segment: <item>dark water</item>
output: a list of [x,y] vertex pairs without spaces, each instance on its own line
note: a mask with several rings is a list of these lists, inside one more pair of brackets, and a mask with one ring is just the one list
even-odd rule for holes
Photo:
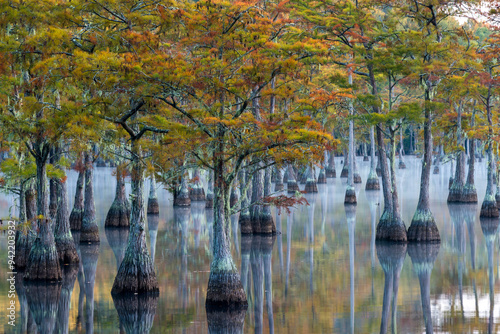
[[[274,212],[277,228],[283,232],[274,238],[242,237],[238,230],[237,217],[233,217],[233,254],[247,292],[249,304],[246,314],[211,314],[211,324],[215,330],[241,328],[238,321],[244,318],[242,332],[345,333],[374,333],[379,332],[422,333],[426,332],[469,333],[497,332],[500,316],[499,275],[498,221],[478,221],[479,206],[448,206],[446,202],[450,166],[442,165],[440,174],[431,176],[432,209],[443,240],[439,247],[374,244],[374,229],[383,205],[381,192],[366,194],[363,184],[358,187],[358,204],[355,210],[344,209],[345,178],[328,179],[328,185],[319,185],[319,194],[305,196],[311,205],[294,209],[290,214]],[[67,279],[60,286],[25,286],[20,279],[17,285],[18,294],[16,327],[7,326],[7,258],[6,235],[0,235],[0,332],[15,333],[24,331],[45,333],[64,332],[67,327],[70,333],[138,333],[150,331],[154,333],[206,333],[209,329],[204,305],[211,257],[210,244],[213,215],[204,209],[204,203],[196,203],[189,209],[173,209],[171,198],[165,190],[159,189],[160,219],[148,218],[148,240],[154,257],[160,288],[159,298],[137,297],[126,300],[113,300],[110,292],[117,269],[117,263],[123,256],[127,233],[118,231],[104,231],[104,219],[115,194],[115,181],[110,168],[97,168],[95,175],[96,210],[100,224],[101,242],[99,246],[84,246],[80,248],[83,265],[80,270],[68,268]],[[398,171],[403,217],[408,226],[417,204],[421,162],[411,156],[406,159],[407,169]],[[480,203],[485,193],[485,160],[477,165],[476,179]],[[0,195],[0,218],[15,214],[13,197]],[[77,174],[69,171],[68,186],[72,198]],[[358,160],[362,179],[366,181],[369,163]],[[337,172],[339,176],[341,164],[337,159]]]

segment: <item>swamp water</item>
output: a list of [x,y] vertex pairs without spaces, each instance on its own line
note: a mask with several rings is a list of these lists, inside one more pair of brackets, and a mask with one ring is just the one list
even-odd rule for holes
[[[242,237],[238,229],[237,217],[232,217],[233,256],[242,276],[249,303],[246,313],[233,313],[229,319],[217,313],[210,315],[210,327],[215,330],[235,330],[234,326],[246,333],[376,333],[382,331],[408,333],[440,332],[453,333],[494,333],[500,330],[500,260],[498,236],[498,221],[480,222],[478,214],[485,191],[486,160],[476,164],[476,185],[480,202],[476,205],[446,205],[450,165],[440,165],[440,174],[431,174],[431,196],[432,208],[442,239],[440,246],[375,244],[374,228],[383,207],[382,192],[365,192],[364,188],[370,165],[358,157],[358,165],[363,183],[356,185],[358,204],[355,210],[344,207],[345,179],[328,179],[328,185],[318,185],[319,194],[305,195],[310,205],[279,213],[274,211],[277,229],[283,232],[274,238],[256,236]],[[28,286],[19,279],[16,285],[16,327],[7,325],[8,288],[7,275],[7,235],[0,233],[0,333],[64,333],[68,327],[68,333],[143,333],[207,333],[209,329],[204,305],[210,266],[210,244],[213,215],[201,202],[194,202],[190,209],[173,209],[171,195],[162,188],[158,189],[160,217],[148,217],[147,228],[148,243],[153,254],[160,290],[159,297],[139,297],[126,300],[113,300],[110,293],[117,270],[117,262],[123,257],[127,238],[127,231],[104,230],[104,218],[114,198],[116,182],[111,168],[96,168],[94,181],[96,210],[101,236],[100,246],[82,245],[79,249],[83,265],[68,274],[65,282],[55,286]],[[407,169],[397,171],[403,217],[408,228],[418,200],[421,162],[413,157],[406,157]],[[13,197],[1,194],[0,199],[0,217],[5,218],[15,213]],[[72,171],[68,173],[68,191],[72,208],[77,174]],[[336,162],[338,176],[342,166],[339,157]]]

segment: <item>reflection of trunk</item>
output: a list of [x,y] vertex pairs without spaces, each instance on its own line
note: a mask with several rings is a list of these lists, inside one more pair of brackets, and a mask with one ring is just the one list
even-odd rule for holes
[[[200,245],[200,238],[202,230],[203,218],[205,215],[205,207],[203,203],[194,203],[191,208],[191,213],[193,222],[194,244],[195,249],[198,249]],[[237,243],[234,244],[237,245]],[[149,221],[149,216],[148,219]]]
[[246,313],[246,309],[214,309],[212,310],[207,310],[207,318],[209,333],[229,333],[236,334],[243,333],[243,326],[245,318]]
[[[267,313],[269,324],[269,332],[270,334],[274,333],[274,321],[272,299],[273,292],[272,287],[272,246],[274,242],[274,236],[272,239],[268,237],[261,237],[265,240],[261,248],[262,252],[264,269],[264,277],[265,289],[266,305]],[[269,243],[269,239],[273,240]]]
[[263,332],[263,313],[264,291],[263,287],[264,271],[260,247],[261,242],[261,238],[255,235],[252,241],[251,262],[252,272],[254,303],[254,315],[255,333],[258,334]]
[[120,328],[123,328],[127,334],[144,333],[149,333],[151,330],[155,316],[158,302],[158,295],[154,293],[144,293],[146,294],[117,296],[113,295],[113,302],[119,316]]
[[480,221],[481,229],[484,234],[487,252],[488,262],[488,272],[489,286],[490,312],[488,326],[488,333],[493,333],[493,325],[494,299],[494,276],[493,259],[494,247],[499,224],[498,219],[486,218],[481,218]]
[[418,277],[420,285],[421,299],[424,321],[427,334],[433,333],[433,328],[430,301],[430,279],[433,266],[439,252],[440,243],[412,243],[408,245],[408,252],[413,264],[413,267]]
[[[424,111],[425,116],[424,127],[424,158],[422,164],[422,172],[420,186],[420,193],[417,208],[408,231],[408,241],[440,241],[440,236],[433,215],[430,209],[429,194],[429,187],[432,153],[432,141],[431,126],[432,124],[430,107],[426,107]],[[430,95],[431,97],[430,87],[428,86],[425,91],[425,100],[426,104],[431,102]]]
[[85,170],[79,172],[77,181],[75,197],[74,201],[74,205],[69,219],[70,223],[71,230],[80,230],[82,222],[83,217],[84,199],[84,186]]
[[476,204],[461,204],[460,207],[467,226],[469,236],[471,256],[471,266],[473,271],[475,271],[475,253],[476,249],[475,238],[475,226],[476,208]]
[[378,192],[376,193],[371,193],[367,193],[367,198],[369,205],[370,209],[371,225],[371,239],[370,246],[371,264],[372,278],[371,276],[372,292],[372,298],[374,295],[374,279],[375,259],[376,229],[377,211],[377,207],[379,204]]
[[354,288],[355,274],[354,269],[355,246],[354,242],[355,236],[356,210],[356,206],[350,205],[345,205],[346,221],[347,219],[349,238],[349,255],[350,263],[349,267],[350,273],[350,323],[351,333],[355,333],[354,326],[355,321],[354,312],[355,307],[354,304]]
[[15,276],[15,287],[16,293],[18,297],[20,308],[20,314],[18,319],[16,319],[16,326],[19,326],[19,333],[36,333],[36,324],[31,313],[29,309],[28,301],[26,292],[27,290],[24,281],[23,272],[18,272]]
[[155,260],[156,242],[158,230],[159,219],[159,215],[155,214],[151,214],[147,216],[148,227],[150,239],[150,249],[151,259],[153,263],[153,265]]
[[80,238],[80,243],[88,243],[90,242],[97,243],[100,241],[99,236],[99,232],[96,218],[95,209],[95,205],[93,187],[93,177],[92,154],[88,152],[85,155],[85,163],[86,167],[85,174],[85,193],[84,210],[83,214]]
[[400,276],[406,254],[407,247],[406,244],[394,243],[395,244],[379,242],[376,245],[376,249],[377,255],[383,269],[385,278],[383,303],[381,324],[380,333],[386,333],[388,328],[389,316],[389,311],[392,303],[392,332],[397,334],[397,326],[396,322],[397,318],[397,299]]
[[85,307],[85,325],[86,333],[93,333],[94,325],[94,292],[95,278],[98,259],[99,253],[99,244],[80,244],[81,260],[83,264],[83,268],[85,280],[84,287],[85,285],[85,296],[86,300]]
[[70,310],[71,298],[77,275],[78,271],[78,266],[74,265],[69,266],[65,266],[63,272],[63,278],[62,285],[57,314],[57,318],[56,329],[55,333],[62,333],[66,334],[69,333],[69,318]]
[[[280,271],[281,283],[283,280],[284,261],[283,256],[282,233],[278,233],[277,235],[278,249],[280,267]],[[281,232],[283,231],[282,228],[281,214],[280,214],[279,210],[276,210],[276,214],[277,230]]]
[[130,231],[125,256],[120,266],[114,281],[112,290],[112,294],[148,292],[158,292],[158,284],[153,264],[149,252],[147,248],[145,232],[145,205],[143,196],[144,188],[144,170],[141,160],[142,151],[136,140],[132,140],[132,173],[131,177],[132,195],[132,209],[130,223]]
[[60,262],[66,264],[78,263],[79,259],[70,229],[68,213],[68,204],[67,185],[65,181],[54,180],[58,187],[57,191],[59,199],[57,207],[57,211],[55,235],[55,242]]
[[61,283],[45,282],[41,283],[31,282],[26,284],[26,294],[30,312],[36,323],[39,334],[50,334],[54,332],[56,323],[58,303],[60,298],[61,288]]
[[290,211],[287,216],[287,244],[286,265],[286,270],[285,291],[285,297],[287,296],[289,280],[290,268],[291,246],[292,235],[293,213],[293,208],[291,208]]
[[117,270],[118,270],[123,259],[125,255],[126,247],[129,234],[129,228],[106,228],[105,231],[106,238],[114,254],[116,261],[117,266]]

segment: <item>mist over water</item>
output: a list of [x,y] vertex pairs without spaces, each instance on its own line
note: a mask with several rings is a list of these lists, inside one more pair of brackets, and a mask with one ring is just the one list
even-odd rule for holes
[[[18,285],[16,328],[7,324],[8,283],[3,274],[0,283],[0,332],[11,333],[32,332],[38,325],[39,331],[68,325],[68,333],[94,333],[142,332],[161,333],[203,333],[225,331],[252,333],[373,333],[398,331],[402,333],[444,332],[457,333],[498,331],[500,319],[500,267],[498,223],[479,221],[479,211],[486,189],[486,159],[476,163],[476,185],[479,201],[477,205],[450,205],[446,203],[450,173],[450,163],[440,165],[440,173],[430,175],[431,208],[441,235],[441,246],[390,245],[375,243],[374,229],[383,208],[382,191],[368,192],[364,190],[370,164],[358,156],[358,166],[363,182],[356,185],[358,203],[355,210],[343,207],[346,179],[328,179],[328,185],[318,185],[319,193],[305,195],[310,205],[273,213],[280,234],[275,237],[240,236],[236,217],[231,217],[233,257],[240,272],[249,303],[247,312],[210,312],[207,319],[205,299],[210,267],[213,214],[197,202],[188,209],[173,209],[171,195],[158,184],[159,218],[148,217],[148,248],[155,251],[154,262],[160,288],[160,297],[144,296],[127,300],[113,300],[110,293],[117,270],[117,262],[123,258],[127,233],[105,231],[104,220],[114,198],[116,181],[111,168],[96,168],[94,176],[96,212],[102,241],[96,250],[79,249],[89,260],[83,272],[88,272],[95,264],[95,274],[84,278],[79,270],[59,286],[48,287]],[[397,170],[403,221],[409,226],[418,201],[421,161],[412,156],[406,156],[406,170]],[[0,218],[16,215],[13,196],[0,194]],[[0,272],[7,272],[7,235],[0,234]],[[68,171],[69,206],[73,205],[77,173]],[[50,327],[39,324],[42,314],[50,314]],[[342,158],[336,158],[337,175],[340,175]],[[86,288],[94,287],[93,294],[81,288],[80,283]],[[93,308],[84,299],[93,298]],[[130,183],[125,188],[130,195]],[[72,287],[66,286],[67,282],[74,282]]]

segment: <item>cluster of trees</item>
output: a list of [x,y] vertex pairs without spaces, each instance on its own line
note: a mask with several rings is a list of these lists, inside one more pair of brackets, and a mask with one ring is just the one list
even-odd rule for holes
[[[437,160],[442,159],[444,149],[458,161],[448,200],[458,202],[478,201],[473,181],[475,140],[480,139],[488,153],[488,188],[480,215],[499,216],[495,196],[496,115],[500,35],[490,26],[472,21],[460,26],[452,16],[473,12],[473,1],[374,2],[368,1],[189,1],[1,1],[0,114],[2,147],[11,153],[2,166],[2,187],[18,193],[20,200],[20,222],[17,265],[25,264],[27,280],[61,280],[60,262],[73,263],[79,261],[69,230],[80,230],[80,243],[99,243],[92,184],[93,163],[98,159],[112,159],[117,167],[117,195],[106,221],[106,226],[130,228],[127,249],[116,278],[112,294],[158,292],[158,285],[145,237],[144,179],[148,176],[152,179],[147,213],[158,213],[155,189],[157,179],[173,192],[175,206],[188,206],[191,200],[205,199],[199,169],[208,171],[207,207],[214,208],[213,258],[208,286],[207,305],[246,305],[246,297],[230,251],[230,216],[239,210],[242,233],[269,234],[277,233],[269,206],[290,206],[300,202],[297,181],[306,183],[306,192],[317,192],[316,183],[335,175],[334,150],[343,147],[347,177],[346,203],[356,203],[354,182],[361,181],[356,169],[355,129],[365,150],[369,142],[372,164],[367,189],[380,189],[377,171],[381,174],[385,208],[377,227],[377,239],[400,241],[439,241],[439,234],[429,206],[429,188],[434,136],[439,147]],[[396,178],[396,154],[403,155],[403,130],[409,133],[411,143],[422,137],[419,149],[423,155],[420,199],[408,232],[400,214]],[[68,215],[65,169],[71,165],[79,172],[74,211]],[[124,179],[129,174],[132,186],[130,207],[124,189]],[[271,196],[273,192],[282,190],[284,182],[292,196]],[[469,173],[465,180],[466,152],[470,156]],[[322,167],[317,181],[316,166]]]

